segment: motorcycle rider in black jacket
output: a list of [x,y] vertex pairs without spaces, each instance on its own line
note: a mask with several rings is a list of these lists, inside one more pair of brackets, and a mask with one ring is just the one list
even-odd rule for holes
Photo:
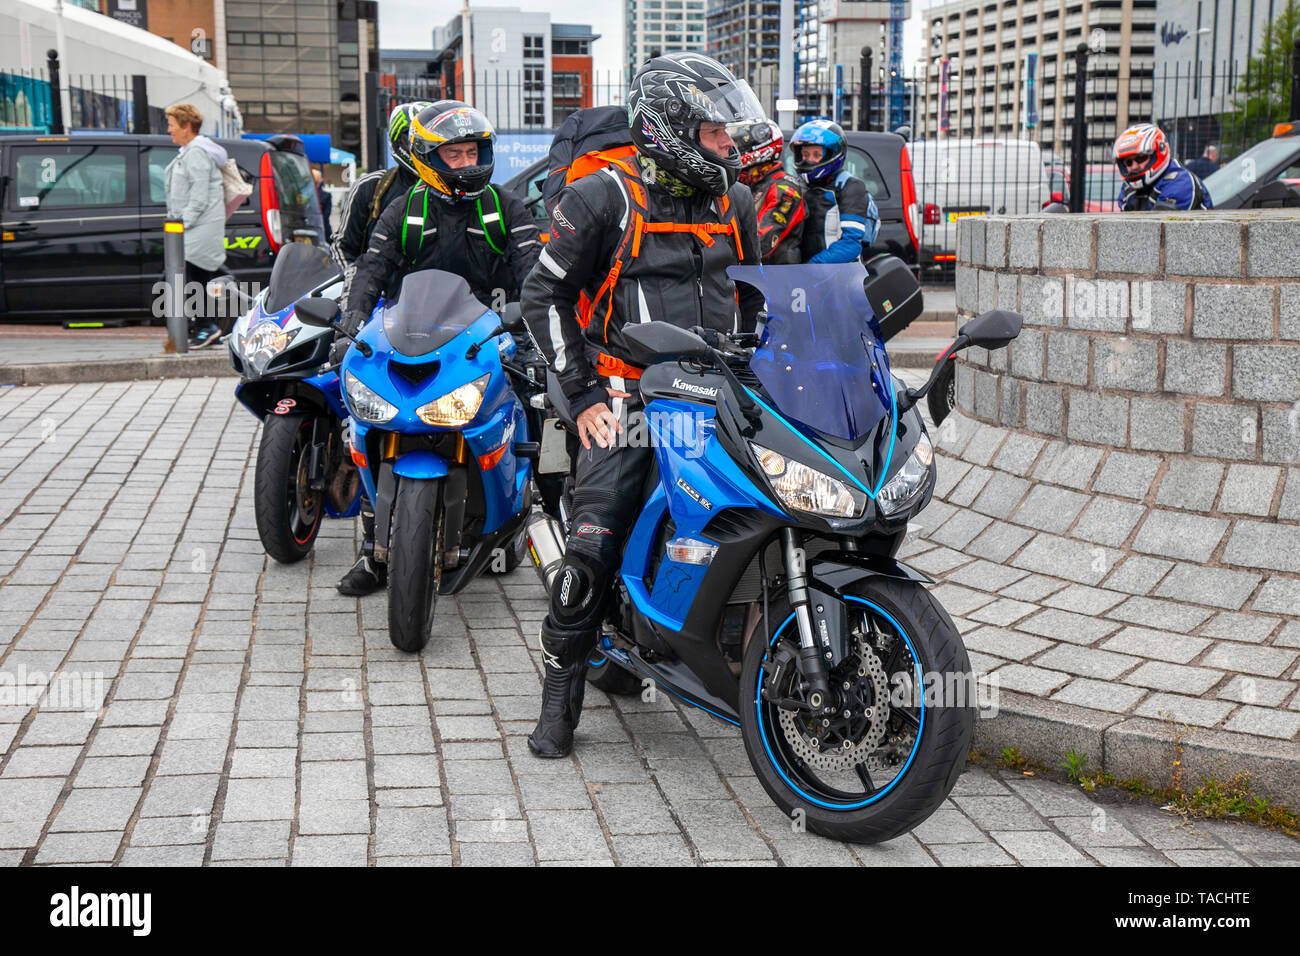
[[555,580],[540,638],[545,668],[541,716],[528,744],[536,756],[554,758],[570,754],[581,710],[588,654],[595,644],[625,540],[642,502],[640,495],[653,452],[647,444],[636,448],[625,442],[643,408],[634,384],[642,371],[629,363],[622,333],[625,324],[661,319],[686,328],[699,326],[724,332],[753,331],[763,306],[763,296],[751,287],[734,285],[724,270],[739,262],[760,264],[752,197],[748,188],[737,182],[741,162],[729,132],[766,119],[754,93],[716,61],[696,53],[674,53],[650,59],[632,81],[627,109],[637,156],[576,180],[564,190],[551,214],[550,239],[524,285],[521,304],[525,322],[557,374],[581,439],[565,558]]
[[[439,101],[421,110],[411,122],[410,155],[420,181],[389,202],[371,234],[367,248],[356,264],[340,325],[354,335],[369,318],[381,296],[395,293],[407,272],[436,268],[462,276],[484,307],[500,311],[506,302],[518,300],[518,290],[537,260],[540,249],[539,233],[524,205],[511,194],[488,185],[493,171],[494,128],[482,113],[459,101]],[[358,561],[339,583],[338,589],[346,595],[368,594],[385,585],[385,568],[373,560],[374,516],[363,522],[364,541]],[[332,361],[344,354],[351,343],[344,336],[335,341]]]
[[390,114],[388,131],[391,153],[396,165],[388,169],[375,170],[359,178],[348,193],[340,214],[340,226],[331,244],[331,254],[350,281],[352,268],[365,250],[374,227],[387,205],[394,197],[403,196],[421,181],[409,153],[410,125],[417,114],[431,104],[424,102],[413,102],[395,106]]

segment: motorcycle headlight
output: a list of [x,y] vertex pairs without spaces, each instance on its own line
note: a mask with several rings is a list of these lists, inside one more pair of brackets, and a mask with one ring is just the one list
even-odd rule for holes
[[933,457],[933,449],[927,434],[923,433],[915,448],[905,463],[898,471],[881,489],[876,498],[877,504],[883,514],[887,515],[896,514],[916,499],[926,486]]
[[480,406],[492,373],[488,373],[473,381],[457,388],[437,399],[418,408],[415,413],[426,425],[442,427],[463,427],[473,420]]
[[751,442],[751,447],[761,468],[769,476],[773,489],[783,504],[790,508],[806,512],[836,517],[851,518],[859,516],[865,507],[865,496],[853,490],[843,482],[798,461],[788,459],[776,452]]
[[240,352],[250,362],[256,364],[264,364],[283,351],[296,336],[300,329],[296,328],[286,331],[273,321],[265,321],[258,324],[247,333],[239,337],[237,344]]
[[356,417],[368,423],[384,423],[389,421],[398,413],[396,408],[362,383],[350,372],[345,372],[344,380],[348,403]]

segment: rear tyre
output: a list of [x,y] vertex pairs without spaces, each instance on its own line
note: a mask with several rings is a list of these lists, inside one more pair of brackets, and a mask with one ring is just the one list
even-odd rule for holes
[[513,572],[519,566],[527,552],[528,543],[527,530],[523,529],[512,539],[503,545],[504,555],[504,565],[499,564],[495,559],[489,564],[489,568],[493,573],[506,574]]
[[946,359],[945,364],[933,386],[926,395],[927,405],[934,425],[939,425],[955,407],[955,362]]
[[[943,803],[964,766],[973,735],[974,701],[969,676],[953,681],[949,675],[970,675],[969,658],[951,619],[930,593],[917,583],[877,576],[856,584],[843,603],[850,650],[830,674],[836,710],[827,721],[787,704],[804,698],[797,667],[799,639],[793,613],[784,598],[770,609],[770,638],[750,640],[743,659],[740,693],[741,729],[747,753],[763,788],[787,815],[803,822],[808,830],[841,841],[873,843],[889,840],[918,826]],[[927,692],[934,686],[938,700]],[[932,674],[943,679],[935,686]]]
[[587,681],[598,689],[617,696],[631,696],[639,694],[642,689],[641,679],[623,668],[605,655],[599,648],[595,648],[588,656]]
[[399,478],[395,495],[388,558],[388,587],[390,640],[399,650],[417,652],[424,648],[431,637],[443,568],[444,515],[442,497],[442,480]]
[[307,415],[270,415],[266,416],[260,441],[254,483],[255,517],[260,539],[267,553],[279,563],[287,564],[300,561],[312,551],[323,513],[323,493],[310,489],[308,483],[313,419]]

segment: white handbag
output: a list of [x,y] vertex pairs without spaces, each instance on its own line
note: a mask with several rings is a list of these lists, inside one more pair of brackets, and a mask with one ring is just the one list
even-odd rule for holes
[[253,186],[245,181],[240,173],[236,161],[230,157],[221,168],[222,187],[225,206],[225,216],[228,220],[233,213],[253,191]]

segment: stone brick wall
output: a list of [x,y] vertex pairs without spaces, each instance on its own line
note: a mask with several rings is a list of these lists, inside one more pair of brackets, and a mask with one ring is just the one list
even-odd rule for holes
[[1172,215],[1047,217],[1043,220],[969,219],[959,225],[956,303],[961,318],[995,307],[1019,309],[1025,316],[1025,330],[1007,351],[965,353],[957,372],[957,404],[974,418],[1046,436],[1141,451],[1178,453],[1237,462],[1286,465],[1300,457],[1300,216],[1277,213],[1221,213],[1193,220]]
[[[1118,495],[1162,510],[1144,520],[1132,546],[1161,555],[1156,539],[1184,553],[1163,556],[1300,573],[1300,411],[1300,215],[1283,211],[1177,215],[1084,215],[963,220],[958,227],[957,321],[994,307],[1017,308],[1026,318],[1022,334],[1007,350],[964,352],[956,371],[956,404],[968,418],[1045,438],[1099,449],[1097,487],[1077,483],[1078,489]],[[1108,473],[1118,475],[1121,461],[1124,473],[1142,478],[1122,487],[1106,485]],[[1112,529],[1115,546],[1126,539]]]
[[[978,670],[998,676],[1003,688],[1035,697],[1045,707],[1078,706],[1135,722],[1170,714],[1200,728],[1202,743],[1239,756],[1252,752],[1244,737],[1270,740],[1262,752],[1300,762],[1300,216],[1280,212],[1246,214],[1049,216],[1038,219],[968,219],[959,226],[956,303],[960,322],[989,308],[1017,308],[1026,318],[1021,336],[1007,350],[963,352],[956,371],[957,409],[938,431],[938,485],[908,559],[951,584],[980,588],[1001,582],[997,605],[975,610],[960,624]],[[1234,757],[1227,762],[1265,772],[1259,760]]]

